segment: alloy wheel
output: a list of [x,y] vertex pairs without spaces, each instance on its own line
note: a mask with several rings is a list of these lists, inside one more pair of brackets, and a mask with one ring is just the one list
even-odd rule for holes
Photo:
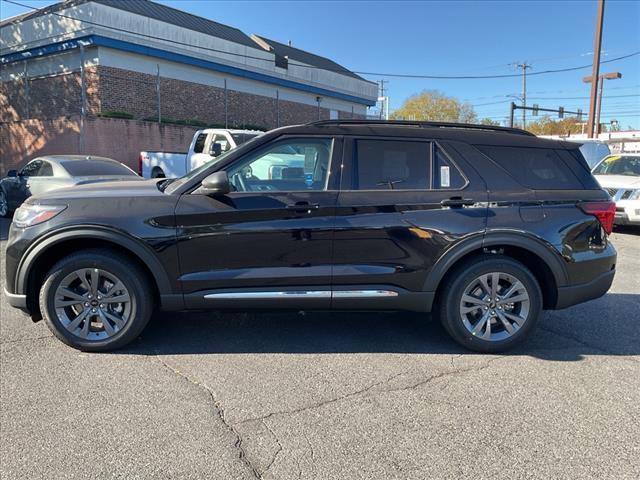
[[85,340],[94,341],[103,340],[114,336],[122,330],[130,319],[132,311],[132,298],[128,290],[120,279],[110,272],[95,267],[76,270],[64,277],[55,292],[54,305],[57,317],[67,331]]
[[474,336],[487,341],[497,341],[504,340],[516,334],[523,326],[528,319],[530,308],[530,300],[528,291],[522,282],[513,275],[502,272],[490,272],[477,277],[467,285],[461,298],[459,311],[461,319],[466,329]]

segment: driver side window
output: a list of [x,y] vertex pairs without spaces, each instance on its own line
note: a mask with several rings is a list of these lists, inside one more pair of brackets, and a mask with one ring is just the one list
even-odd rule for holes
[[325,190],[327,184],[332,146],[332,139],[310,138],[308,139],[287,139],[269,145],[265,148],[240,160],[230,167],[227,171],[233,190],[238,192],[257,191],[292,191]]
[[36,159],[27,164],[21,171],[20,174],[22,176],[32,177],[33,176],[37,176],[42,164],[42,160]]

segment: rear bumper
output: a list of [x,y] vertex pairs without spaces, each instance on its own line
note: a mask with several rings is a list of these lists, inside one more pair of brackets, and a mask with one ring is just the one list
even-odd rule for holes
[[5,287],[4,291],[4,295],[7,299],[9,304],[13,307],[18,308],[25,311],[27,310],[27,299],[26,295],[16,294],[9,293]]
[[555,309],[562,309],[603,296],[609,289],[613,281],[615,274],[615,269],[603,273],[588,283],[577,285],[562,287],[558,288],[558,296]]

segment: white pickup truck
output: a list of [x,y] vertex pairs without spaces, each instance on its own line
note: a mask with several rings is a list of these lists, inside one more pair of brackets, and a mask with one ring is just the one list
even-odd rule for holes
[[210,129],[203,129],[194,133],[188,152],[170,152],[148,151],[140,152],[139,161],[139,174],[145,178],[174,178],[179,177],[215,158],[222,153],[226,152],[251,139],[264,133],[256,130]]

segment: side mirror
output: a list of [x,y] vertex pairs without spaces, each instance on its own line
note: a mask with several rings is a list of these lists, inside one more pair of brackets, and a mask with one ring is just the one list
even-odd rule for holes
[[222,152],[222,149],[221,144],[217,143],[213,143],[211,146],[210,151],[211,156],[215,157],[219,156]]
[[202,181],[200,191],[207,195],[219,196],[228,194],[231,190],[229,179],[227,173],[224,171],[219,171],[211,174]]
[[17,177],[18,175],[18,174],[17,170],[13,169],[7,172],[7,176],[10,177]]

